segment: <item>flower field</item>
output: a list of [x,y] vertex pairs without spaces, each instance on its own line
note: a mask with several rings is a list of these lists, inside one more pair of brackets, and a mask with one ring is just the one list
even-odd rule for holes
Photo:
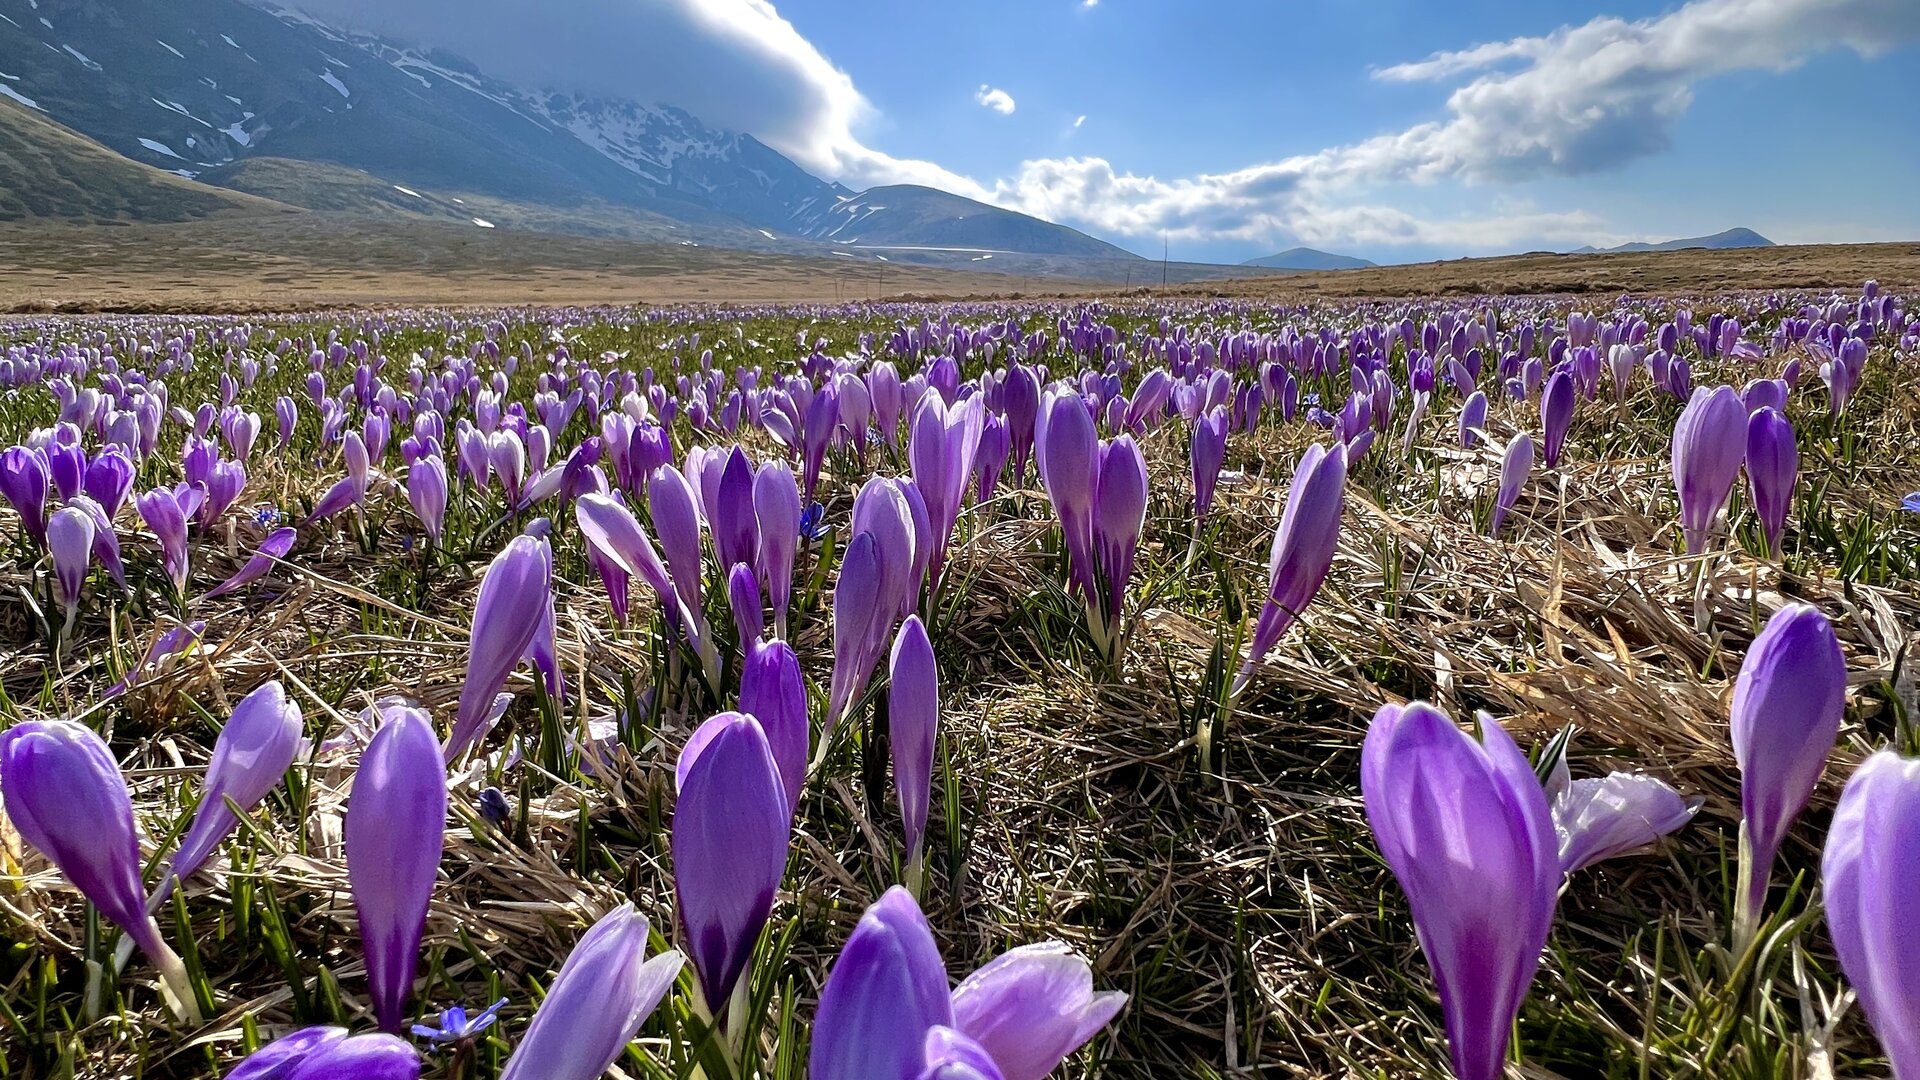
[[1920,881],[1920,495],[1920,313],[1872,283],[1851,291],[1325,302],[1013,302],[706,309],[387,310],[277,316],[28,317],[0,328],[0,1077],[938,1080],[1197,1076],[1920,1077],[1920,934],[1903,903]]

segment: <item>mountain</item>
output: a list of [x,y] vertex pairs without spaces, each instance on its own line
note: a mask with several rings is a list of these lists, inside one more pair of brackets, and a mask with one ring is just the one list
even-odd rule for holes
[[812,218],[803,235],[839,244],[882,249],[919,247],[988,254],[1004,251],[1040,255],[1061,255],[1095,258],[1139,259],[1132,253],[1066,227],[916,184],[876,187],[858,195],[839,198]]
[[1774,242],[1747,228],[1734,228],[1707,236],[1677,239],[1659,243],[1634,242],[1607,248],[1584,247],[1574,250],[1575,254],[1665,251],[1674,251],[1690,249],[1726,249],[1772,247]]
[[[0,0],[0,95],[21,102],[133,162],[310,209],[384,217],[473,218],[502,226],[729,246],[822,253],[856,246],[993,251],[1131,259],[1132,255],[1073,230],[931,189],[894,186],[861,193],[818,178],[749,134],[718,130],[680,108],[510,85],[445,50],[361,34],[258,0]],[[0,159],[0,189],[15,190],[30,178]],[[940,261],[973,261],[949,252]]]
[[1240,264],[1244,266],[1299,270],[1333,270],[1365,268],[1377,265],[1370,261],[1354,257],[1329,253],[1303,247],[1295,247],[1269,256],[1248,260]]
[[[245,194],[209,187],[128,159],[42,116],[32,98],[14,93],[0,99],[0,167],[4,168],[5,182],[0,184],[0,221],[51,220],[92,223],[175,222],[224,215],[292,212],[292,208]],[[0,81],[0,91],[10,85]]]

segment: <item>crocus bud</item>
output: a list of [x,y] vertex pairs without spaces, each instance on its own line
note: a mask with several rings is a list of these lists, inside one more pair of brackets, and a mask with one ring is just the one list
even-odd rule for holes
[[197,1023],[198,1017],[183,964],[162,939],[157,925],[147,914],[141,875],[142,861],[130,796],[115,759],[98,735],[77,723],[59,720],[22,722],[0,733],[0,791],[5,791],[5,810],[22,838],[47,858],[106,919],[123,929],[159,969],[176,1011]]
[[923,869],[923,843],[930,806],[939,716],[938,674],[931,642],[918,615],[908,617],[896,637],[890,658],[888,700],[888,724],[895,784],[904,831],[906,876],[909,889],[918,893]]
[[1791,505],[1798,469],[1798,459],[1794,431],[1786,417],[1770,406],[1763,406],[1751,414],[1747,423],[1745,461],[1755,515],[1762,527],[1768,556],[1777,558],[1781,551],[1780,543]]
[[351,1035],[342,1027],[319,1026],[297,1030],[255,1051],[226,1075],[226,1080],[417,1080],[422,1069],[418,1053],[399,1037],[384,1033]]
[[1677,421],[1672,440],[1672,472],[1679,500],[1686,553],[1693,556],[1704,552],[1718,515],[1723,510],[1744,458],[1748,415],[1736,392],[1729,386],[1695,389]]
[[445,768],[431,722],[423,712],[403,706],[383,708],[384,723],[370,740],[356,773],[343,827],[348,873],[358,919],[374,1013],[383,1031],[400,1032],[406,1019],[422,934],[443,848],[447,800]]
[[1503,454],[1498,486],[1490,518],[1488,534],[1497,538],[1505,518],[1515,504],[1532,468],[1534,457],[1534,442],[1528,433],[1518,433],[1509,444]]
[[729,575],[729,602],[739,640],[740,654],[744,659],[764,634],[765,627],[763,606],[757,578],[752,568],[747,563],[735,563]]
[[698,500],[685,475],[670,466],[664,466],[651,473],[648,482],[648,504],[655,533],[682,605],[690,614],[702,611],[702,579],[703,571],[700,541],[700,512]]
[[1497,1080],[1502,1074],[1510,1034],[1550,930],[1562,873],[1547,797],[1526,758],[1492,717],[1481,716],[1482,741],[1477,741],[1431,706],[1417,702],[1404,706],[1386,705],[1376,714],[1363,745],[1360,781],[1366,816],[1383,857],[1407,895],[1418,939],[1439,988],[1453,1071],[1457,1080]]
[[967,491],[984,422],[983,401],[976,395],[949,408],[938,394],[923,395],[913,413],[908,450],[915,484],[925,499],[931,527],[932,543],[927,566],[929,574],[937,581],[956,518]]
[[1826,841],[1821,872],[1825,914],[1838,959],[1890,1063],[1894,1078],[1920,1077],[1920,952],[1913,944],[1912,898],[1920,893],[1920,848],[1911,824],[1920,819],[1920,760],[1903,758],[1888,750],[1870,756],[1850,779],[1838,803]]
[[1190,439],[1190,459],[1196,519],[1203,521],[1210,510],[1219,474],[1225,458],[1228,430],[1228,416],[1225,408],[1217,406],[1197,419],[1193,426]]
[[753,717],[760,723],[781,775],[790,812],[796,807],[805,781],[811,732],[807,709],[806,690],[797,656],[789,644],[777,640],[760,644],[751,651],[742,670],[738,710]]
[[72,623],[89,568],[95,536],[95,525],[93,516],[78,507],[69,506],[56,511],[47,522],[46,540],[52,555],[58,599],[65,607],[67,625]]
[[408,500],[431,540],[436,544],[440,541],[448,500],[448,480],[444,461],[437,455],[429,455],[416,460],[409,468],[406,484]]
[[775,637],[783,639],[787,636],[787,621],[792,590],[792,580],[802,511],[797,483],[790,468],[784,462],[770,461],[761,467],[754,479],[752,497],[757,526],[756,567],[766,587],[773,610]]
[[468,661],[454,727],[446,746],[446,759],[451,762],[482,736],[488,712],[509,675],[527,653],[551,613],[551,550],[545,539],[523,534],[510,541],[489,565],[476,598]]
[[202,798],[194,818],[148,907],[157,907],[177,883],[191,876],[238,824],[228,800],[243,810],[251,809],[280,783],[299,751],[302,740],[302,710],[288,698],[278,680],[266,682],[240,701],[218,736],[205,775]]
[[673,816],[671,846],[678,913],[708,1015],[719,1018],[745,975],[757,940],[768,919],[786,865],[790,816],[785,786],[765,734],[757,719],[738,713],[720,713],[703,724],[682,751],[676,771],[678,795]]
[[262,541],[258,552],[233,576],[207,593],[207,597],[211,598],[233,592],[265,576],[270,572],[276,561],[284,559],[291,550],[298,537],[298,529],[288,526],[276,530]]
[[1117,657],[1125,594],[1130,582],[1148,501],[1148,479],[1143,455],[1131,436],[1122,435],[1101,449],[1094,514],[1094,535],[1099,569],[1104,580],[1098,581],[1101,603],[1094,621],[1097,641],[1110,661]]
[[44,454],[39,450],[25,446],[16,446],[0,453],[0,493],[20,516],[24,530],[39,544],[44,545],[46,529],[45,506],[50,488],[49,472]]
[[845,549],[831,600],[834,665],[831,674],[828,709],[821,736],[820,754],[825,754],[834,727],[851,707],[870,679],[873,657],[866,651],[876,625],[891,625],[890,612],[884,609],[881,591],[881,562],[873,534],[865,532],[856,533]]
[[1461,447],[1470,449],[1477,446],[1483,437],[1489,403],[1487,396],[1483,391],[1475,390],[1463,405],[1459,420],[1459,443]]
[[107,447],[89,463],[84,488],[86,494],[99,504],[110,521],[125,506],[130,496],[136,476],[135,465],[125,451],[117,447]]
[[1094,424],[1083,399],[1075,392],[1051,393],[1043,404],[1036,435],[1036,460],[1043,484],[1059,518],[1072,574],[1087,595],[1092,595],[1092,538],[1095,485],[1099,464],[1099,444]]
[[166,570],[176,589],[184,591],[188,574],[188,541],[186,516],[173,492],[160,488],[136,497],[136,508],[158,540]]
[[1573,416],[1576,403],[1572,375],[1563,368],[1547,379],[1542,399],[1542,418],[1544,437],[1544,462],[1548,469],[1556,468]]
[[[1236,675],[1230,694],[1236,699],[1250,681],[1254,670],[1316,595],[1329,571],[1337,548],[1347,466],[1346,450],[1337,445],[1330,451],[1318,443],[1304,451],[1290,485],[1284,509],[1269,552],[1269,592],[1258,616],[1249,652]],[[1202,724],[1200,739],[1204,756],[1210,728]]]
[[504,1068],[501,1080],[598,1080],[619,1057],[673,985],[682,964],[682,954],[670,950],[647,960],[648,920],[629,903],[604,915],[580,940],[558,971],[547,995]]
[[1809,799],[1836,739],[1844,712],[1847,678],[1845,658],[1827,617],[1809,605],[1788,605],[1775,614],[1751,644],[1736,680],[1729,721],[1734,754],[1742,774],[1741,883],[1736,916],[1737,933],[1743,944],[1753,930],[1764,905],[1772,863],[1788,830]]

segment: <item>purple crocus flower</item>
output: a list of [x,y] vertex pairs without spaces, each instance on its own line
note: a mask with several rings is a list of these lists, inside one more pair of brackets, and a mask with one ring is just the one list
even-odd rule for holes
[[1102,654],[1111,662],[1118,658],[1125,594],[1131,579],[1148,501],[1148,479],[1143,455],[1131,436],[1121,435],[1101,448],[1095,502],[1094,535],[1098,572],[1099,607],[1095,609],[1089,596],[1096,641]]
[[1834,814],[1824,850],[1821,873],[1825,914],[1840,964],[1886,1054],[1896,1079],[1920,1076],[1920,944],[1910,909],[1912,898],[1920,892],[1920,856],[1912,823],[1920,819],[1920,761],[1882,750],[1864,761],[1846,785]]
[[284,560],[297,540],[298,530],[289,526],[277,529],[263,540],[256,554],[233,576],[206,594],[209,599],[236,591],[267,575],[278,560]]
[[[71,499],[81,491],[88,463],[87,456],[83,448],[76,443],[62,442],[57,439],[45,447],[43,453],[54,493],[61,502]],[[68,425],[62,424],[58,430],[68,432],[74,430]]]
[[1010,437],[1005,419],[989,412],[985,417],[975,460],[975,476],[977,480],[975,498],[978,503],[985,503],[996,490],[1007,463],[1011,448]]
[[753,565],[757,553],[758,535],[754,500],[755,472],[744,451],[736,445],[728,455],[718,458],[718,475],[710,491],[713,504],[708,523],[720,567],[729,567],[737,563]]
[[739,640],[740,654],[743,659],[751,652],[754,645],[764,636],[765,626],[764,608],[757,578],[751,566],[742,562],[734,564],[728,578],[729,602]]
[[1534,442],[1530,435],[1524,432],[1516,434],[1504,452],[1494,504],[1491,512],[1488,532],[1489,536],[1497,537],[1507,515],[1515,504],[1532,468],[1534,459]]
[[1748,415],[1736,392],[1730,386],[1696,388],[1677,421],[1672,440],[1672,472],[1679,500],[1686,555],[1703,554],[1716,520],[1724,508],[1744,458]]
[[1072,579],[1086,596],[1093,596],[1093,517],[1100,448],[1092,417],[1080,395],[1070,392],[1051,392],[1043,403],[1036,434],[1036,461],[1042,482],[1060,521]]
[[815,768],[830,746],[833,729],[864,690],[871,673],[873,657],[870,644],[876,633],[875,626],[891,627],[891,617],[882,587],[882,559],[873,532],[859,532],[854,534],[843,554],[831,601],[834,661],[831,676],[828,708],[815,759]]
[[403,1031],[425,921],[443,848],[447,800],[445,767],[430,719],[417,709],[395,705],[382,708],[383,723],[370,740],[356,773],[343,828],[347,865],[365,955],[370,1000],[382,1031]]
[[1563,756],[1555,765],[1553,776],[1546,785],[1556,835],[1562,872],[1567,875],[1588,866],[1645,847],[1688,823],[1700,805],[1699,800],[1687,801],[1662,780],[1642,774],[1615,772],[1601,778],[1569,779]]
[[1544,464],[1549,469],[1557,467],[1567,433],[1570,427],[1576,402],[1572,376],[1563,368],[1548,378],[1543,392],[1541,409],[1544,435]]
[[650,474],[648,482],[648,505],[657,538],[682,606],[690,613],[702,612],[702,583],[703,569],[700,539],[701,508],[695,492],[685,475],[671,466],[663,466]]
[[453,761],[483,735],[485,722],[494,700],[515,667],[527,654],[552,612],[552,554],[546,538],[524,534],[513,539],[492,561],[482,580],[476,601],[465,680],[452,733],[446,744],[446,760]]
[[670,991],[684,960],[675,950],[647,959],[649,921],[630,904],[623,904],[598,920],[578,942],[556,975],[550,989],[503,1070],[501,1080],[598,1080],[620,1056],[643,1024]]
[[907,888],[918,894],[924,871],[923,843],[930,807],[939,717],[938,673],[931,642],[918,615],[908,617],[896,637],[890,658],[888,700],[888,724],[895,784],[905,837],[905,873]]
[[798,486],[791,470],[783,461],[770,461],[763,465],[754,478],[752,498],[757,527],[756,569],[765,585],[773,608],[775,638],[786,639],[794,564],[798,546],[802,511]]
[[438,545],[441,537],[448,501],[448,479],[444,461],[439,455],[427,455],[413,462],[409,468],[405,487],[409,502],[431,541]]
[[1728,721],[1735,757],[1742,773],[1741,888],[1737,897],[1736,932],[1741,944],[1749,940],[1764,906],[1772,865],[1781,843],[1818,782],[1844,714],[1847,677],[1845,657],[1829,621],[1819,610],[1807,605],[1788,605],[1773,615],[1751,645],[1737,677]]
[[183,963],[163,941],[158,926],[147,913],[141,876],[142,860],[130,796],[118,766],[101,737],[75,722],[60,720],[22,722],[0,733],[0,788],[6,795],[5,810],[21,837],[48,859],[101,914],[128,934],[159,970],[169,997],[169,1006],[192,1024],[200,1021]]
[[89,463],[83,487],[85,494],[99,504],[111,521],[128,502],[136,476],[136,467],[125,451],[117,447],[107,447]]
[[1471,449],[1479,445],[1485,430],[1489,401],[1484,391],[1475,390],[1463,405],[1459,420],[1458,437],[1459,445],[1463,448]]
[[0,493],[21,517],[23,529],[43,548],[46,540],[46,525],[45,506],[50,488],[46,459],[41,451],[27,446],[15,446],[0,453]]
[[418,1080],[422,1066],[417,1052],[403,1040],[387,1032],[350,1035],[343,1027],[317,1026],[294,1031],[257,1050],[228,1073],[225,1080]]
[[1481,715],[1482,741],[1477,741],[1432,706],[1416,702],[1382,707],[1371,724],[1362,750],[1361,787],[1367,819],[1382,855],[1408,897],[1418,939],[1439,989],[1454,1076],[1460,1080],[1495,1080],[1502,1075],[1510,1033],[1549,934],[1563,872],[1547,797],[1525,756],[1492,718]]
[[1224,406],[1217,406],[1196,419],[1190,435],[1190,456],[1196,523],[1203,522],[1209,513],[1218,479],[1225,457],[1228,432],[1228,415]]
[[[1346,451],[1337,444],[1331,451],[1316,443],[1304,451],[1291,482],[1281,519],[1274,534],[1269,560],[1269,589],[1255,625],[1251,646],[1234,679],[1230,695],[1236,701],[1251,680],[1254,670],[1316,595],[1329,571],[1337,549],[1347,467]],[[1202,723],[1198,741],[1204,762],[1210,747],[1210,726]]]
[[950,989],[943,962],[924,915],[905,888],[893,887],[867,909],[833,965],[821,994],[810,1047],[809,1074],[814,1080],[919,1080],[926,1078],[1000,1078],[1004,1080],[1043,1080],[1071,1054],[1098,1034],[1126,1004],[1125,993],[1095,993],[1088,963],[1060,942],[1043,942],[1009,950]]
[[703,614],[698,609],[688,610],[682,602],[673,577],[649,536],[631,512],[615,497],[592,492],[575,501],[576,516],[594,554],[608,560],[626,574],[639,577],[653,589],[669,626],[684,634],[700,660],[709,686],[718,686],[719,656]]
[[790,815],[784,781],[764,731],[756,718],[739,713],[721,713],[708,720],[691,738],[679,757],[676,773],[677,799],[673,816],[671,846],[678,913],[708,1015],[718,1018],[725,1014],[737,987],[744,993],[752,952],[769,915],[786,866]]
[[187,517],[175,493],[160,487],[135,498],[137,510],[159,542],[166,570],[176,589],[184,593],[188,575],[188,548]]
[[811,731],[807,707],[806,690],[797,656],[788,643],[778,640],[758,644],[749,655],[742,670],[738,709],[759,721],[781,776],[790,810],[797,807],[806,776]]
[[301,748],[303,715],[299,706],[288,698],[280,681],[268,681],[242,699],[219,734],[207,767],[199,807],[148,904],[150,911],[163,903],[176,884],[194,874],[238,824],[228,800],[243,810],[251,809],[280,783]]
[[984,422],[983,403],[977,394],[949,408],[938,393],[923,395],[913,413],[908,449],[914,482],[926,502],[933,541],[926,561],[928,577],[937,584],[957,515],[967,494]]
[[49,518],[46,528],[46,540],[54,565],[56,594],[65,611],[65,625],[70,628],[75,617],[90,564],[95,537],[95,522],[93,516],[81,508],[68,506],[57,511]]
[[1770,406],[1763,406],[1751,414],[1747,422],[1745,462],[1755,514],[1762,527],[1768,556],[1777,558],[1781,551],[1781,540],[1798,473],[1798,455],[1793,428],[1784,415]]

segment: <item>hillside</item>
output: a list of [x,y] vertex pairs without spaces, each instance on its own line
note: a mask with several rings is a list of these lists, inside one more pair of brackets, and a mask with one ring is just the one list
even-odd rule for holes
[[74,222],[175,222],[228,214],[290,213],[292,208],[246,194],[210,187],[128,159],[52,121],[34,109],[9,98],[0,98],[0,221],[59,220]]
[[1304,247],[1296,247],[1272,255],[1245,261],[1241,266],[1297,270],[1329,270],[1356,269],[1376,266],[1371,261],[1350,256],[1335,254]]
[[913,185],[880,186],[838,202],[805,234],[812,238],[867,248],[909,247],[966,248],[985,255],[1003,251],[1029,254],[1139,260],[1137,255],[1072,229],[928,187]]
[[1714,250],[1775,247],[1772,241],[1748,228],[1734,228],[1706,236],[1685,238],[1656,243],[1634,242],[1603,249],[1588,247],[1577,249],[1574,254],[1595,254],[1710,249]]

